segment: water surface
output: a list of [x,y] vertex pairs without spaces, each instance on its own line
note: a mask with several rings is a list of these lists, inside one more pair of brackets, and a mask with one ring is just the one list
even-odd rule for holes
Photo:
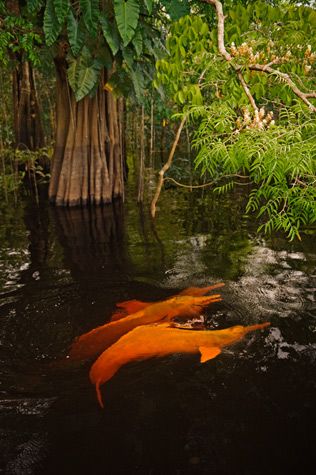
[[[147,211],[136,206],[131,195],[127,203],[95,209],[54,209],[44,203],[40,208],[25,198],[15,209],[1,203],[0,251],[0,469],[7,474],[149,474],[224,474],[309,473],[314,462],[316,324],[315,320],[316,258],[315,238],[308,236],[301,242],[287,243],[280,235],[268,239],[255,235],[255,225],[241,216],[241,195],[223,200],[170,189],[162,195],[155,225],[148,217]],[[210,306],[204,314],[209,329],[223,328],[233,325],[271,321],[271,328],[250,335],[209,362],[200,365],[198,356],[178,355],[131,364],[123,368],[103,389],[105,410],[99,409],[93,388],[88,379],[89,362],[73,369],[55,363],[65,356],[74,337],[107,321],[119,301],[130,299],[153,300],[165,298],[188,286],[202,286],[224,281],[223,302]]]

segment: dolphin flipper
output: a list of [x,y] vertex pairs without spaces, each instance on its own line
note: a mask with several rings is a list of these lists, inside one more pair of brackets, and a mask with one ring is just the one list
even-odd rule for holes
[[221,349],[218,347],[204,347],[202,346],[198,348],[201,354],[200,362],[203,363],[209,360],[214,358],[220,354],[221,353]]

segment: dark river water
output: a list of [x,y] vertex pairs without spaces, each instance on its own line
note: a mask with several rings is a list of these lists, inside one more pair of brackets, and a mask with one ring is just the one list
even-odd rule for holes
[[[155,225],[148,217],[147,210],[136,206],[132,190],[126,204],[93,209],[54,209],[45,204],[38,207],[28,199],[22,199],[17,207],[1,204],[0,241],[0,472],[7,474],[130,474],[151,475],[214,474],[218,475],[305,474],[315,473],[316,339],[315,300],[316,280],[316,239],[311,235],[304,236],[302,242],[289,243],[281,236],[259,237],[254,224],[242,217],[240,209],[242,197],[215,198],[170,189],[163,192]],[[209,307],[203,313],[209,329],[219,329],[238,324],[247,325],[270,320],[271,327],[250,334],[242,341],[226,349],[216,358],[201,365],[198,355],[174,355],[125,365],[103,388],[104,411],[99,407],[88,374],[91,362],[74,367],[65,367],[57,362],[67,354],[70,343],[75,337],[109,320],[117,302],[130,299],[151,300],[164,299],[189,286],[204,286],[223,281],[223,301]]]

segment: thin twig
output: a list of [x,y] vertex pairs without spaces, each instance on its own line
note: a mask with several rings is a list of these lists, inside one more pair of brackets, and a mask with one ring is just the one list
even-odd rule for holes
[[316,112],[316,107],[307,99],[310,97],[316,97],[316,92],[305,93],[299,89],[287,73],[284,73],[278,70],[274,69],[268,65],[252,64],[247,67],[251,70],[260,71],[274,75],[278,76],[286,82],[292,90],[296,96],[298,96],[309,108],[312,112]]
[[159,172],[159,177],[157,186],[155,194],[150,206],[151,214],[152,218],[155,218],[156,210],[156,205],[159,198],[163,183],[164,179],[164,175],[166,171],[170,168],[177,145],[184,125],[187,119],[188,115],[189,114],[185,114],[182,119],[179,125],[174,142],[173,143],[167,162],[164,165]]

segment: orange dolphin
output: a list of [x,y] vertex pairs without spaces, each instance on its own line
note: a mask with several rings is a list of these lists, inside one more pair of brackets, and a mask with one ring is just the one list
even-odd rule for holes
[[101,407],[104,407],[100,390],[100,386],[113,377],[114,374],[124,365],[132,361],[138,360],[142,360],[154,357],[160,357],[174,353],[200,353],[202,363],[214,358],[221,353],[221,348],[236,342],[241,339],[249,332],[267,327],[270,323],[266,322],[261,324],[257,324],[250,326],[235,326],[227,329],[210,331],[205,330],[201,331],[186,331],[173,328],[166,324],[161,325],[141,326],[135,329],[122,337],[114,344],[104,351],[92,366],[89,374],[91,382],[95,385],[96,389],[97,397]]
[[160,302],[152,303],[136,313],[127,316],[98,327],[83,335],[76,339],[70,348],[69,357],[70,360],[82,360],[87,359],[99,354],[108,347],[117,341],[123,335],[138,326],[150,324],[162,321],[169,321],[177,316],[183,315],[191,317],[199,313],[201,309],[212,303],[222,301],[219,294],[209,296],[194,296],[184,295],[176,296]]
[[[156,302],[147,302],[136,300],[129,300],[115,304],[120,310],[116,311],[111,317],[111,321],[118,320],[124,318],[128,315],[135,313],[145,308],[150,305]],[[224,283],[219,283],[209,286],[201,288],[197,287],[192,287],[185,289],[177,294],[172,297],[174,297],[183,295],[188,296],[202,296],[211,291],[220,287],[224,286]]]

